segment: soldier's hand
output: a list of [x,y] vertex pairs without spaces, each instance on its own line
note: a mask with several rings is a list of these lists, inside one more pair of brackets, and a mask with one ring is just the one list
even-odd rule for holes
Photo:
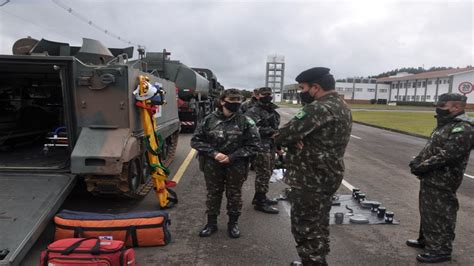
[[226,157],[227,159],[227,155],[226,155],[222,153],[217,153],[215,157],[213,158],[216,160],[220,162],[221,161],[225,159]]
[[278,149],[277,151],[276,149],[276,153],[281,156],[282,154],[283,156],[284,152],[282,149]]
[[226,154],[225,157],[223,160],[219,160],[219,162],[223,164],[227,164],[230,163],[230,160],[228,156]]
[[304,144],[302,140],[299,140],[299,141],[295,143],[295,146],[296,148],[301,150],[302,148],[303,150]]

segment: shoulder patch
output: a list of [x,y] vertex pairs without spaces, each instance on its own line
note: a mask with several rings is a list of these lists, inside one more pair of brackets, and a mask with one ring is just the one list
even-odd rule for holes
[[451,131],[451,133],[456,133],[464,131],[465,127],[464,129],[464,126],[458,126],[454,127]]
[[248,117],[246,117],[248,123],[253,126],[256,125],[254,120],[252,118]]
[[304,110],[300,110],[295,116],[297,119],[301,119],[305,117],[307,115],[305,111]]

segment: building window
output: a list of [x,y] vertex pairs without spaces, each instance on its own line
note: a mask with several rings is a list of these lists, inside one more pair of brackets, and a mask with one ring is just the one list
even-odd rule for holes
[[423,82],[423,87],[426,87],[426,81]]
[[428,83],[428,85],[432,85],[432,80],[429,80]]
[[426,98],[426,100],[430,100],[431,96],[429,95],[427,95]]
[[387,91],[387,89],[380,89],[378,90],[382,93],[386,93]]
[[417,87],[421,87],[421,82],[418,82],[417,85]]
[[404,83],[403,86],[405,88],[407,88],[407,83]]
[[413,100],[414,102],[415,97],[413,94],[411,97],[412,102]]
[[351,92],[352,90],[352,88],[345,88],[346,93],[347,92]]
[[418,94],[415,99],[417,100],[415,101],[419,101],[420,100],[420,96]]
[[362,92],[362,88],[355,88],[355,91],[358,92]]
[[368,88],[367,91],[370,92],[375,92],[375,89],[371,88]]
[[447,80],[444,80],[443,83],[446,84],[447,82]]

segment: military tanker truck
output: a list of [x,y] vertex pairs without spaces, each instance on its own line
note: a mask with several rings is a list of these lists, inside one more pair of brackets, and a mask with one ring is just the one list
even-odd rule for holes
[[150,83],[166,92],[167,104],[159,106],[155,114],[157,125],[157,133],[164,141],[160,156],[165,165],[169,165],[175,153],[180,127],[176,97],[176,86],[174,82],[146,71],[146,62],[142,60],[129,60],[133,54],[133,47],[122,49],[107,48],[97,41],[84,38],[82,47],[75,47],[68,44],[27,38],[16,42],[13,48],[13,55],[0,55],[0,264],[17,264],[34,242],[71,190],[78,176],[84,178],[89,192],[99,195],[116,195],[129,198],[143,198],[153,187],[148,170],[143,128],[133,92],[137,87],[139,74],[146,76]]
[[163,52],[157,53],[147,53],[143,59],[147,64],[148,71],[152,73],[156,73],[161,77],[175,82],[178,92],[178,111],[182,129],[189,131],[193,131],[199,121],[212,112],[215,106],[215,100],[224,88],[217,80],[216,76],[211,70],[203,68],[191,68],[177,60],[171,60],[169,51],[163,50]]

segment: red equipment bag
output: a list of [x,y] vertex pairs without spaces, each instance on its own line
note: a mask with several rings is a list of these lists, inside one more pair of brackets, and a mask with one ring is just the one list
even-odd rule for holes
[[130,248],[126,248],[123,241],[107,240],[101,240],[97,238],[70,238],[56,241],[50,244],[46,250],[41,253],[41,266],[46,266],[50,265],[59,266],[85,265],[108,266],[135,266],[135,255],[134,250]]

